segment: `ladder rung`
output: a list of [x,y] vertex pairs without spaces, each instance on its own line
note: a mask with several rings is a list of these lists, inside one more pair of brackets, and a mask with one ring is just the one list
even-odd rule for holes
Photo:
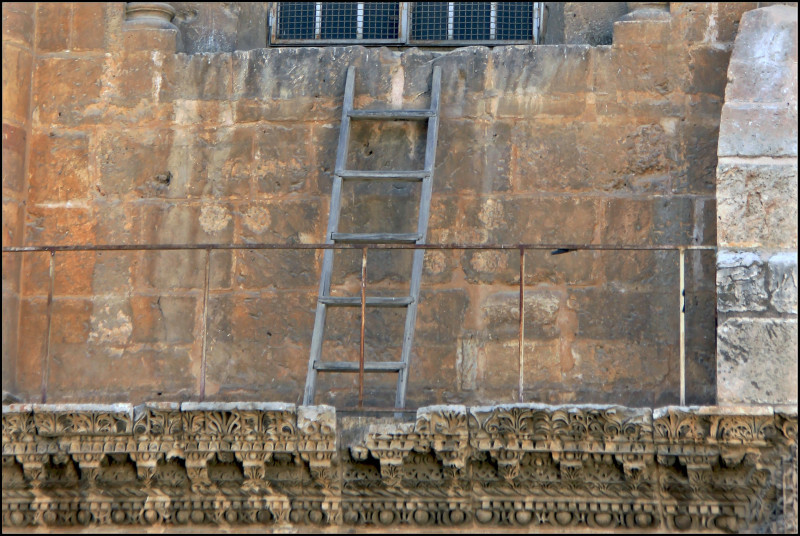
[[370,170],[343,170],[335,174],[343,179],[350,180],[385,180],[408,181],[420,181],[426,178],[430,177],[430,172],[423,170],[408,171]]
[[[359,362],[323,362],[319,361],[314,364],[314,368],[319,371],[344,372],[359,372]],[[364,362],[364,372],[397,372],[405,368],[405,364],[401,362]]]
[[351,118],[358,119],[385,120],[423,120],[435,116],[437,112],[427,110],[352,110],[348,113]]
[[420,239],[421,235],[414,233],[331,233],[331,239],[336,242],[347,243],[413,243]]
[[[365,301],[365,306],[380,307],[404,307],[410,305],[413,301],[413,297],[407,296],[405,297],[367,297]],[[319,302],[332,306],[361,306],[361,301],[360,297],[342,297],[324,296],[319,298]]]

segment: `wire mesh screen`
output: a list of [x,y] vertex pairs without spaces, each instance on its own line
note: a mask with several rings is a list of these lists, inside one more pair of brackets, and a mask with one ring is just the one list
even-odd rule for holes
[[530,43],[535,41],[536,33],[534,27],[537,15],[534,2],[278,2],[274,14],[273,40],[278,44],[310,44],[322,42],[341,43],[353,42],[388,43],[415,43],[431,45],[446,45],[460,42],[507,43]]
[[496,23],[496,39],[501,40],[532,40],[534,36],[533,34],[534,16],[534,2],[497,2]]
[[321,22],[320,37],[323,39],[357,39],[358,35],[357,30],[357,17],[358,7],[355,2],[323,2],[321,8]]
[[395,41],[400,38],[400,2],[278,2],[276,37],[279,40],[312,40],[331,41],[338,40],[355,41],[366,40]]
[[365,2],[363,8],[364,12],[363,19],[363,39],[397,39],[399,36],[400,22],[400,6],[399,2]]
[[532,41],[534,37],[533,27],[534,19],[534,2],[414,2],[412,10],[411,41]]
[[277,37],[280,39],[315,39],[316,13],[316,2],[281,2],[278,7],[277,28]]

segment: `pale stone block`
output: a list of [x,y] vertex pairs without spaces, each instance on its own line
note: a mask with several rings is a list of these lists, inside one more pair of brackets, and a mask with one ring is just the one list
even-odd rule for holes
[[766,319],[762,318],[726,320],[718,329],[717,360],[717,395],[719,404],[776,404],[797,403],[798,381],[798,356],[797,319]]
[[749,247],[783,249],[792,249],[797,247],[798,226],[797,221],[797,163],[776,164],[748,164],[722,160],[717,169],[717,236],[719,247]]
[[718,156],[797,156],[798,138],[797,139],[798,128],[797,107],[781,103],[725,103],[722,113],[718,151]]
[[798,297],[797,290],[798,269],[797,260],[797,251],[793,252],[784,252],[778,253],[769,258],[768,262],[769,272],[769,283],[770,303],[775,310],[782,313],[797,314]]
[[733,252],[724,250],[717,253],[717,310],[724,313],[750,311],[763,311],[767,309],[768,297],[766,285],[766,275],[762,261],[756,253],[748,252]]

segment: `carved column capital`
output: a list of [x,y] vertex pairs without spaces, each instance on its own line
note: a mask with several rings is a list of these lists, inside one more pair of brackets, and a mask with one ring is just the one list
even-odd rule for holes
[[175,16],[176,11],[169,3],[153,2],[126,2],[125,21],[128,28],[170,29],[175,30],[178,28],[171,22]]
[[171,22],[175,16],[176,11],[169,3],[151,2],[127,2],[125,16],[125,48],[132,50],[158,50],[170,53],[178,52],[181,41],[179,29]]

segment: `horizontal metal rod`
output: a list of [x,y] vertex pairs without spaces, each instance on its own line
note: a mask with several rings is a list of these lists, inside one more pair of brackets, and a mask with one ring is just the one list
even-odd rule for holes
[[665,251],[688,250],[717,250],[715,245],[636,245],[614,244],[527,244],[523,243],[507,244],[478,244],[470,243],[460,244],[456,243],[440,244],[350,244],[346,243],[288,244],[256,243],[254,244],[162,244],[128,245],[115,244],[99,245],[56,245],[34,246],[2,246],[2,253],[77,251],[156,251],[179,250],[316,250],[339,249],[403,249],[458,250],[518,250],[522,248],[529,250],[623,251]]

